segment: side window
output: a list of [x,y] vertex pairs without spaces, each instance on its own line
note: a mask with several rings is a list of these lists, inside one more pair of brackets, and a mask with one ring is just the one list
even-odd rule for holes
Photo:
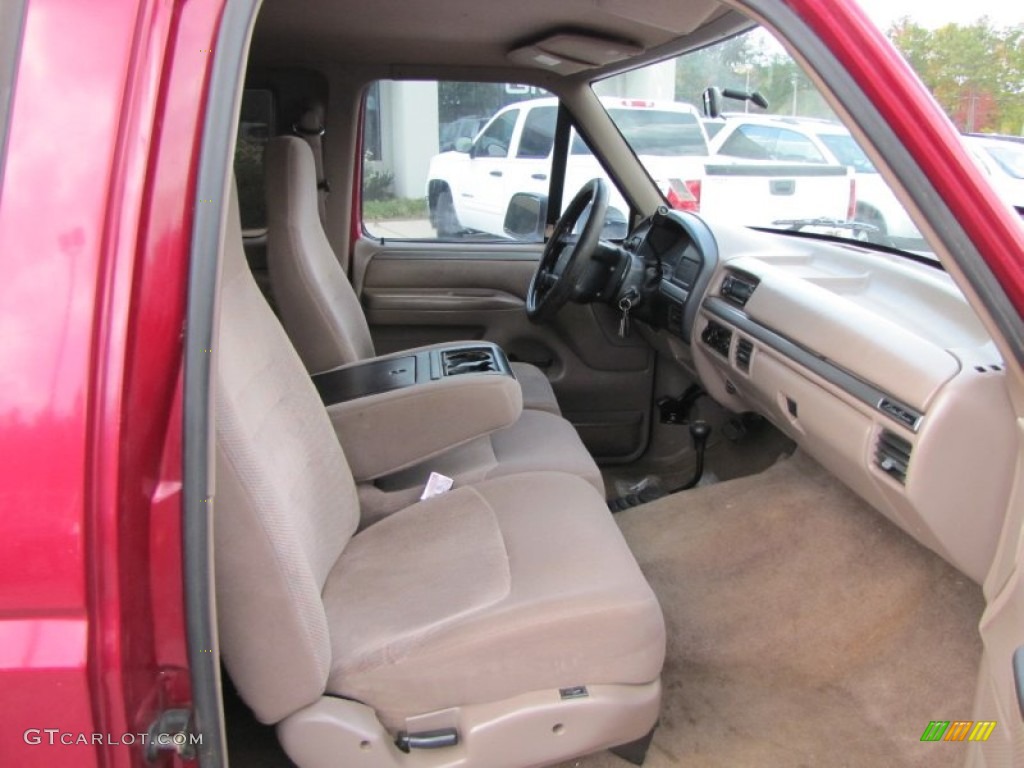
[[570,155],[579,156],[592,156],[592,152],[589,146],[583,138],[574,130],[571,132]]
[[630,106],[610,106],[608,112],[623,136],[638,156],[678,157],[683,156],[705,156],[709,153],[706,136],[696,111],[679,105],[658,105],[641,100],[634,100]]
[[728,137],[719,150],[719,154],[746,159],[759,160],[776,159],[772,150],[778,130],[766,126],[754,125],[746,125],[738,128]]
[[808,137],[796,131],[779,128],[775,155],[778,160],[815,163],[825,163],[826,159],[821,152]]
[[[558,111],[557,100],[541,89],[523,84],[450,81],[415,81],[381,80],[367,88],[364,131],[361,221],[366,234],[387,240],[502,241],[510,237],[505,225],[514,199],[521,203],[524,194],[538,205],[549,195],[551,153]],[[529,209],[529,205],[512,209],[513,215]]]
[[234,162],[234,168],[238,189],[240,211],[243,230],[258,230],[266,227],[266,215],[264,195],[264,148],[272,133],[274,124],[274,99],[271,91],[263,89],[246,89],[243,94]]
[[472,152],[474,157],[503,158],[507,157],[520,112],[517,108],[505,112],[493,120],[480,135],[474,144]]
[[557,115],[557,107],[550,106],[531,108],[525,119],[517,153],[517,158],[524,158],[545,159],[551,153],[553,146]]

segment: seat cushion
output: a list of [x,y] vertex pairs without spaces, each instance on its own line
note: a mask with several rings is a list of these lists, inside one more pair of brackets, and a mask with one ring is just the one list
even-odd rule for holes
[[658,679],[664,657],[665,635],[661,609],[598,492],[581,478],[559,473],[540,472],[502,478],[459,489],[400,511],[354,536],[329,576],[323,594],[330,629],[333,659],[326,691],[370,704],[389,728],[400,728],[405,718],[443,708],[502,700],[525,692],[591,684],[644,684]]
[[511,367],[521,387],[523,396],[523,409],[546,411],[558,415],[562,413],[550,382],[541,369],[534,365],[523,363],[511,363]]
[[562,417],[540,410],[524,410],[517,421],[510,426],[481,437],[416,466],[379,480],[374,484],[361,484],[359,490],[362,513],[361,526],[365,528],[385,516],[414,503],[418,498],[431,472],[435,471],[454,479],[456,488],[490,479],[527,472],[556,471],[575,475],[584,479],[604,497],[604,486],[600,470],[572,425]]
[[604,484],[600,470],[571,423],[562,417],[538,410],[524,411],[513,425],[492,433],[489,437],[497,465],[487,474],[488,479],[526,472],[549,470],[572,474],[587,480],[604,499]]

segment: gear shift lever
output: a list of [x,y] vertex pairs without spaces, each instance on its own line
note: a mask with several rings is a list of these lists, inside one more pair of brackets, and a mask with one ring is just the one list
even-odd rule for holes
[[689,423],[689,429],[696,455],[696,462],[693,475],[688,482],[672,490],[672,493],[693,488],[699,483],[703,475],[705,451],[708,439],[712,431],[710,425],[702,420],[696,420]]
[[[696,454],[696,462],[693,475],[688,482],[667,492],[669,494],[693,488],[699,483],[703,475],[704,467],[704,457],[707,442],[712,430],[709,424],[702,420],[696,420],[688,423],[689,430]],[[630,493],[622,497],[609,501],[608,505],[612,512],[617,512],[654,500],[663,496],[665,492],[656,487],[642,490],[637,493]]]

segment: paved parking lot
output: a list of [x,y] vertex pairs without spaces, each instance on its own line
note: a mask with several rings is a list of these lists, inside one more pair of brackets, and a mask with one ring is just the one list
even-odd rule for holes
[[370,221],[365,222],[365,227],[370,234],[376,237],[385,239],[389,238],[408,239],[434,239],[437,235],[427,219],[408,220]]

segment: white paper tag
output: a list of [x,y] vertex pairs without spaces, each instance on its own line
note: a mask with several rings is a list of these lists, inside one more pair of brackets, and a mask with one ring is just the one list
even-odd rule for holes
[[436,472],[431,472],[423,492],[420,497],[420,500],[425,500],[445,493],[451,489],[454,483],[454,479]]

